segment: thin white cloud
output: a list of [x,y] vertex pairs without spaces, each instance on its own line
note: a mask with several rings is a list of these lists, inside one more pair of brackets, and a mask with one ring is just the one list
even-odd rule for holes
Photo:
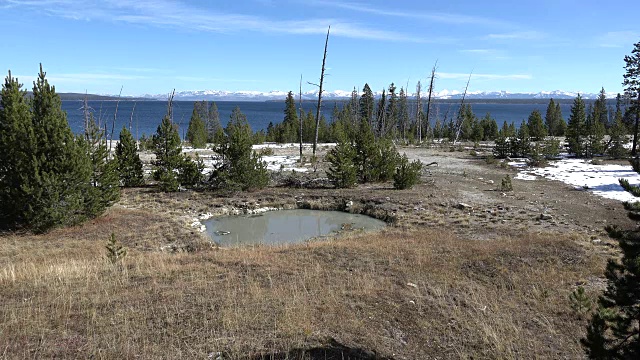
[[433,12],[412,12],[392,10],[388,10],[372,7],[361,3],[349,2],[323,1],[308,0],[304,3],[319,6],[329,6],[359,12],[383,16],[409,18],[427,20],[448,24],[460,25],[467,24],[480,25],[494,27],[514,27],[514,25],[508,22],[494,19],[453,13]]
[[[474,79],[479,80],[530,80],[534,78],[530,75],[526,74],[481,74],[471,73],[471,78],[472,82]],[[463,79],[465,80],[469,78],[469,73],[455,73],[441,72],[437,72],[436,74],[438,78],[445,79]]]
[[537,40],[545,38],[547,34],[537,31],[523,31],[519,32],[503,33],[490,34],[485,37],[486,39],[495,40]]
[[442,39],[429,39],[397,32],[371,28],[357,23],[336,19],[274,20],[258,16],[217,12],[203,8],[197,8],[178,1],[166,0],[149,1],[145,0],[132,1],[110,0],[101,1],[93,0],[82,1],[78,0],[30,0],[26,1],[8,0],[0,0],[0,4],[26,7],[52,15],[77,20],[98,20],[121,22],[162,27],[172,27],[186,30],[225,33],[244,31],[281,34],[325,34],[330,24],[334,36],[362,39],[409,42],[431,42],[442,41]]
[[634,31],[611,31],[596,37],[595,41],[597,46],[604,47],[614,48],[627,47],[631,49],[634,43],[640,39],[640,32]]
[[507,55],[506,51],[495,49],[464,49],[459,51],[460,53],[471,56],[477,58],[489,60],[504,60],[511,59],[511,57]]

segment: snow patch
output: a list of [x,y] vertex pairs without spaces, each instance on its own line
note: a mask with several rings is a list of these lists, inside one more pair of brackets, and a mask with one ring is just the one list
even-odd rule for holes
[[[597,165],[591,164],[590,160],[578,159],[564,159],[551,162],[550,166],[542,168],[529,168],[525,171],[521,171],[515,178],[525,177],[533,175],[537,175],[552,180],[557,180],[573,186],[577,189],[582,189],[590,191],[599,196],[610,199],[626,202],[634,202],[640,200],[629,193],[622,188],[619,183],[619,179],[623,178],[628,180],[630,184],[635,185],[640,184],[640,175],[634,171],[630,165],[619,165],[615,164]],[[523,169],[522,163],[518,162],[510,162],[509,165]]]

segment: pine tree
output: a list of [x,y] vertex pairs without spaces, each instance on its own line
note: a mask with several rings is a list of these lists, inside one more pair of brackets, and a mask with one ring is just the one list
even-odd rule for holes
[[398,161],[398,166],[393,177],[394,181],[394,188],[400,190],[404,189],[408,189],[412,187],[418,183],[422,169],[422,164],[418,159],[410,163],[406,154],[403,154]]
[[625,87],[625,96],[633,102],[627,110],[629,117],[634,118],[633,137],[633,141],[631,155],[636,157],[637,145],[637,140],[640,123],[640,42],[634,43],[634,48],[632,51],[632,55],[626,55],[624,59],[626,73],[622,76],[624,77],[623,84]]
[[483,131],[483,135],[482,140],[486,141],[489,140],[494,140],[498,135],[498,126],[496,120],[492,118],[490,113],[487,113],[484,118],[480,122],[481,127],[482,125]]
[[578,94],[571,108],[571,114],[569,118],[568,126],[566,132],[566,136],[569,147],[569,151],[579,157],[584,156],[585,148],[584,141],[584,137],[586,121],[585,104],[580,95]]
[[[581,341],[591,359],[635,359],[640,358],[640,328],[638,322],[640,315],[640,233],[637,229],[633,230],[622,230],[613,226],[606,228],[610,236],[618,240],[622,253],[622,258],[618,260],[609,260],[606,269],[607,287],[604,293],[598,299],[599,308],[593,316],[587,329],[587,336]],[[640,219],[640,202],[624,203],[630,218],[636,220]],[[640,196],[640,187],[630,185],[626,179],[620,179],[621,186],[636,197]],[[640,161],[635,157],[631,162],[634,170],[640,173]]]
[[355,139],[355,149],[356,153],[354,162],[356,166],[359,179],[361,183],[366,183],[372,180],[374,170],[376,151],[375,137],[368,122],[363,118],[360,122],[360,127]]
[[[223,131],[219,118],[219,114],[216,102],[211,102],[211,105],[206,101],[194,102],[194,109],[198,115],[200,119],[204,122],[207,135],[207,138],[205,142],[216,143],[219,141]],[[193,113],[192,116],[193,119]]]
[[510,142],[511,154],[514,157],[525,157],[529,156],[531,151],[531,147],[529,131],[528,127],[525,121],[523,120],[517,132],[516,136],[510,138]]
[[115,151],[115,158],[118,169],[120,183],[125,187],[132,187],[144,185],[143,174],[143,166],[137,151],[136,144],[131,133],[126,127],[123,127],[120,133],[119,138],[120,140],[116,146]]
[[211,183],[214,188],[218,188],[232,190],[240,189],[245,191],[255,189],[263,188],[268,184],[269,178],[265,163],[261,160],[260,156],[252,150],[252,132],[246,117],[241,111],[239,107],[235,107],[231,114],[230,120],[225,129],[225,136],[222,142],[217,146],[215,150],[222,158],[222,162],[214,171],[211,176]]
[[194,106],[188,128],[186,136],[187,139],[193,148],[205,148],[207,143],[208,135],[205,123],[200,116],[197,111],[196,107]]
[[90,186],[85,196],[86,209],[85,210],[88,216],[93,217],[97,216],[114,203],[120,197],[119,177],[116,160],[109,159],[109,153],[104,136],[104,131],[95,121],[93,114],[88,111],[88,107],[85,99],[85,114],[89,114],[86,120],[85,134],[82,144],[86,147],[86,151],[91,163],[92,172],[90,178]]
[[379,137],[385,137],[386,135],[386,91],[384,88],[382,94],[378,102],[376,107],[375,130],[375,134]]
[[369,127],[373,129],[374,111],[374,105],[375,101],[374,96],[372,91],[367,83],[365,83],[362,94],[359,101],[359,117],[360,121],[365,121],[369,123]]
[[602,154],[604,151],[604,137],[606,133],[605,123],[598,119],[602,117],[597,105],[592,107],[590,104],[585,128],[587,141],[585,148],[585,156],[590,158],[598,154]]
[[[291,91],[289,91],[285,101],[284,118],[278,131],[277,142],[282,143],[296,143],[299,139],[299,123],[295,100]],[[313,141],[312,138],[315,135],[310,135],[309,142]],[[313,132],[313,127],[308,131]]]
[[509,141],[505,133],[509,131],[502,129],[495,140],[495,145],[493,149],[493,154],[495,158],[502,159],[508,157],[511,153],[511,146]]
[[618,159],[626,157],[628,153],[627,149],[623,146],[627,143],[626,134],[626,128],[622,120],[622,116],[621,112],[616,112],[616,113],[613,125],[610,129],[610,145],[607,150],[607,155],[615,159]]
[[91,178],[94,174],[87,144],[85,140],[72,134],[55,88],[49,85],[41,65],[39,75],[34,83],[32,100],[27,103],[25,91],[21,91],[21,85],[9,74],[2,89],[2,97],[0,111],[0,180],[0,212],[2,219],[0,224],[4,227],[25,227],[37,232],[43,232],[55,226],[73,224],[95,215],[105,208],[104,203],[110,203],[112,199],[104,199],[96,195],[91,183]]
[[9,73],[3,85],[0,100],[0,228],[10,228],[27,224],[26,214],[29,195],[23,187],[33,180],[37,160],[35,156],[35,137],[30,110],[25,91],[21,90],[22,85]]
[[528,124],[527,124],[530,136],[534,141],[538,141],[542,140],[547,136],[547,132],[542,119],[541,113],[537,110],[533,110],[528,119]]
[[335,147],[331,149],[327,155],[327,160],[330,165],[327,171],[327,176],[330,182],[337,188],[348,188],[352,187],[356,184],[357,176],[356,166],[354,164],[353,160],[355,157],[355,150],[352,144],[345,137],[341,137]]
[[385,138],[376,140],[375,147],[374,156],[372,160],[371,177],[371,181],[377,181],[384,182],[392,179],[394,175],[399,158],[399,155],[393,143],[390,139],[383,139]]
[[397,122],[398,120],[397,128],[398,128],[403,140],[406,142],[407,140],[407,132],[409,124],[409,119],[408,102],[407,95],[404,89],[401,87],[399,95],[398,111]]
[[154,171],[153,173],[154,179],[160,182],[160,187],[162,191],[170,192],[177,191],[180,185],[177,177],[179,169],[183,163],[182,148],[178,132],[176,128],[170,119],[169,115],[165,115],[157,129],[156,133],[153,137],[154,152],[156,156],[154,163]]
[[608,116],[608,113],[606,101],[606,93],[604,88],[601,88],[598,96],[593,105],[593,117],[594,123],[601,123],[605,129],[610,127]]
[[545,124],[547,131],[550,136],[558,136],[557,131],[558,126],[557,121],[556,105],[553,99],[550,99],[546,112],[545,117]]
[[86,219],[85,209],[93,207],[86,195],[89,189],[92,170],[90,159],[87,155],[86,148],[72,133],[66,118],[66,113],[62,110],[60,97],[56,94],[54,86],[49,85],[41,65],[38,79],[34,82],[33,95],[31,105],[33,117],[33,126],[36,142],[34,149],[36,158],[34,180],[24,188],[29,187],[27,191],[34,201],[29,204],[27,214],[30,223],[36,231],[44,231],[54,226],[59,225],[75,224]]
[[394,138],[397,137],[397,133],[398,101],[398,96],[394,82],[388,87],[388,102],[386,112],[386,126],[385,133],[389,133],[393,139]]

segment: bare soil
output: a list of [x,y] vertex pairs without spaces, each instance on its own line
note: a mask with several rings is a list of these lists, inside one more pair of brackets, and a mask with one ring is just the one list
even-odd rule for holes
[[[362,185],[352,189],[270,187],[256,192],[228,194],[188,191],[164,195],[152,187],[123,190],[122,199],[102,216],[81,226],[55,230],[45,235],[5,234],[0,236],[0,358],[152,358],[303,359],[584,358],[578,339],[584,335],[587,315],[575,313],[567,296],[580,284],[594,300],[604,287],[603,270],[607,259],[617,254],[615,243],[605,235],[605,224],[633,225],[618,202],[607,200],[552,180],[512,181],[514,191],[499,191],[501,179],[516,172],[465,152],[407,147],[399,150],[425,163],[438,162],[424,170],[421,184],[403,191],[394,190],[390,183]],[[199,214],[240,212],[263,207],[333,209],[367,214],[390,222],[389,228],[378,233],[353,233],[328,241],[278,247],[216,248],[192,224]],[[105,259],[104,246],[111,232],[130,250],[124,261],[114,265]],[[299,175],[303,182],[323,176],[322,163],[315,174]],[[281,184],[287,174],[273,174]]]

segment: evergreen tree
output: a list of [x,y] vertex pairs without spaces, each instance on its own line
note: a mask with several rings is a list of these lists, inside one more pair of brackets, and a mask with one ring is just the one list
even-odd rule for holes
[[[591,106],[590,104],[585,128],[586,130],[586,136],[587,140],[585,148],[585,157],[592,157],[595,155],[604,153],[604,137],[606,133],[605,123],[597,119],[601,118],[600,110],[598,110],[598,106]],[[606,113],[606,106],[605,108],[604,107]]]
[[[587,336],[581,341],[591,359],[636,359],[640,357],[640,328],[638,322],[640,315],[640,230],[621,230],[615,226],[606,228],[610,236],[618,240],[622,253],[622,258],[618,260],[609,260],[606,268],[607,288],[598,300],[599,308],[593,316],[587,329]],[[629,218],[636,220],[640,220],[640,202],[627,203],[623,204],[629,212]],[[620,183],[623,188],[635,196],[640,196],[640,187],[631,185],[626,179],[620,179]],[[640,172],[640,161],[636,157],[630,161],[635,172]]]
[[171,121],[169,115],[165,115],[157,129],[156,133],[153,137],[154,152],[156,156],[154,163],[154,170],[153,175],[155,180],[159,181],[161,190],[169,192],[177,191],[179,187],[178,173],[183,163],[182,148],[179,136],[177,129]]
[[498,126],[496,120],[491,117],[490,113],[487,113],[484,118],[480,122],[483,129],[483,136],[482,140],[486,141],[489,140],[494,140],[498,135]]
[[26,225],[29,220],[26,215],[30,195],[23,186],[28,185],[30,181],[34,181],[37,161],[35,154],[36,143],[31,114],[25,91],[21,90],[22,85],[9,73],[3,85],[0,100],[0,228],[9,228],[22,225]]
[[499,133],[495,140],[495,145],[493,149],[493,154],[495,158],[502,159],[508,157],[511,153],[511,147],[509,139],[506,135],[508,131],[503,129]]
[[327,155],[327,160],[330,165],[327,171],[327,176],[330,182],[337,188],[348,188],[352,187],[356,184],[357,176],[357,172],[353,160],[355,157],[355,150],[351,143],[342,135],[335,147],[331,149]]
[[539,141],[544,139],[546,137],[547,133],[546,129],[544,125],[542,117],[540,112],[536,109],[537,110],[533,110],[528,119],[528,123],[527,125],[529,132],[530,137],[535,141]]
[[586,121],[585,104],[580,95],[578,94],[571,108],[571,114],[569,118],[568,126],[566,132],[566,136],[569,147],[569,151],[579,157],[584,156],[585,146],[584,141],[585,125]]
[[371,181],[377,181],[384,182],[392,179],[394,175],[399,158],[399,155],[392,141],[388,139],[378,139],[375,144],[375,152],[372,160],[371,177]]
[[625,87],[625,96],[632,101],[632,105],[627,110],[629,118],[634,118],[633,137],[633,141],[631,155],[636,157],[637,145],[637,140],[640,123],[640,42],[634,43],[634,48],[632,51],[632,55],[626,55],[624,59],[625,63],[625,71],[623,84]]
[[422,169],[422,164],[418,159],[410,163],[406,154],[403,154],[398,161],[398,166],[393,177],[394,181],[394,188],[400,190],[404,189],[408,189],[412,187],[418,183]]
[[608,116],[608,113],[606,101],[606,93],[603,87],[601,89],[598,96],[594,103],[593,108],[593,117],[594,123],[601,123],[605,129],[610,127]]
[[369,127],[373,129],[374,111],[374,103],[375,101],[373,93],[368,84],[365,84],[363,88],[363,92],[360,98],[359,103],[359,115],[360,121],[368,121]]
[[557,122],[558,122],[556,110],[556,105],[553,99],[550,99],[546,112],[545,117],[545,124],[547,131],[550,136],[558,136],[556,131],[558,126]]
[[355,148],[356,154],[354,160],[360,181],[364,183],[371,181],[373,176],[375,163],[376,151],[375,137],[368,123],[364,118],[360,122],[360,126],[355,139]]
[[9,74],[2,89],[0,112],[0,212],[2,219],[0,224],[4,227],[25,227],[37,232],[43,232],[55,226],[73,224],[95,215],[104,209],[104,204],[110,203],[112,199],[103,200],[92,187],[91,178],[94,174],[87,143],[82,137],[75,138],[69,126],[59,98],[55,91],[55,87],[49,85],[41,65],[39,75],[34,83],[32,100],[27,102],[25,92],[21,90],[21,85]]
[[126,127],[123,127],[120,133],[119,138],[120,140],[116,146],[115,151],[115,159],[119,175],[120,183],[125,187],[132,187],[144,185],[143,174],[143,166],[137,151],[137,147],[132,135]]
[[[204,101],[196,102],[194,104],[194,109],[200,119],[204,122],[207,135],[207,140],[204,142],[216,143],[219,141],[223,130],[219,118],[219,114],[216,102],[207,103],[209,102],[202,100]],[[192,116],[193,119],[193,113]]]
[[386,105],[387,107],[386,100],[386,91],[384,88],[382,94],[377,104],[376,109],[376,114],[375,125],[376,135],[379,137],[386,137]]
[[567,124],[562,115],[562,111],[560,105],[560,103],[556,103],[556,109],[555,113],[556,123],[556,131],[555,129],[556,136],[563,136],[566,134]]
[[511,155],[514,157],[526,157],[530,155],[531,151],[531,147],[529,131],[528,127],[525,121],[523,120],[519,128],[515,137],[510,137],[510,143]]
[[406,143],[407,137],[407,132],[409,124],[409,117],[408,102],[407,95],[403,88],[401,87],[399,95],[398,112],[397,120],[398,122],[397,127],[403,139]]
[[89,114],[86,120],[85,135],[81,143],[85,146],[87,154],[91,163],[90,187],[85,194],[86,214],[91,217],[97,216],[114,203],[120,197],[119,177],[116,161],[109,159],[109,153],[104,136],[104,131],[95,121],[93,113],[89,112],[85,100],[85,114]]
[[209,135],[208,135],[205,122],[203,121],[194,105],[186,136],[187,140],[194,148],[202,148],[206,147],[207,140]]
[[459,118],[463,121],[461,122],[460,139],[463,140],[473,140],[473,130],[474,124],[477,120],[475,115],[473,112],[470,103],[462,106],[459,110]]
[[397,137],[398,109],[398,96],[394,82],[388,87],[389,98],[386,111],[386,126],[385,133],[390,133],[393,138]]
[[626,157],[628,153],[627,149],[623,146],[627,143],[626,134],[626,128],[622,120],[622,116],[621,112],[616,112],[614,123],[610,130],[610,145],[607,150],[607,155],[615,159],[618,159]]
[[263,188],[268,184],[269,178],[266,165],[261,159],[259,155],[252,150],[252,131],[245,115],[241,112],[239,107],[235,107],[231,114],[230,120],[225,129],[225,136],[223,140],[215,149],[217,153],[221,155],[222,159],[221,163],[214,171],[211,176],[211,182],[214,187],[233,190],[237,189],[248,190]]

